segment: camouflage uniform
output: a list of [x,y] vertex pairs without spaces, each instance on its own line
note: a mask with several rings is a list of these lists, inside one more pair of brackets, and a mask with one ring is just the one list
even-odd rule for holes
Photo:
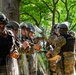
[[[21,23],[20,28],[21,28],[21,32],[24,28],[24,31],[26,28],[27,33],[26,31],[24,35],[23,32],[21,34],[21,36],[22,34],[21,39],[22,44],[24,41],[28,41],[30,45],[30,47],[28,47],[25,51],[26,54],[25,55],[27,63],[28,69],[27,67],[29,75],[33,75],[33,70],[32,72],[33,66],[33,58],[32,54],[34,53],[33,44],[34,46],[33,39],[30,37],[29,37],[30,28],[32,30],[30,27],[29,29],[30,26],[24,23]],[[20,59],[23,58],[21,55]],[[22,53],[22,55],[23,55],[23,54]],[[25,66],[25,63],[24,64]],[[22,71],[22,73],[23,73],[23,72]]]
[[[12,58],[10,60],[13,64],[10,63],[12,67],[13,66],[15,68],[16,67],[16,69],[14,69],[15,73],[14,75],[16,74],[16,75],[19,75],[20,74],[21,75],[21,74],[25,74],[25,72],[26,70],[25,70],[25,65],[24,65],[26,59],[25,60],[23,55],[25,55],[24,53],[25,53],[24,49],[23,48],[20,48],[22,44],[19,37],[18,37],[20,34],[18,35],[18,31],[19,31],[19,23],[15,21],[11,21],[6,25],[7,29],[9,29],[10,32],[13,32],[14,35],[14,38],[15,38],[16,50],[18,50],[20,55],[19,56],[18,60],[17,59]],[[13,74],[13,70],[12,69],[11,70],[9,70],[9,73],[11,71],[11,74]],[[18,74],[18,73],[20,73]],[[26,57],[25,57],[26,58]],[[15,64],[14,64],[15,63]],[[17,66],[17,67],[16,66]]]
[[66,42],[65,38],[62,36],[60,37],[58,37],[57,40],[53,41],[55,42],[55,46],[53,51],[51,53],[52,58],[49,58],[50,62],[50,66],[53,73],[52,75],[59,75],[61,73],[60,64],[61,56],[59,56],[59,55],[61,48]]
[[[76,53],[76,32],[72,30],[71,30],[67,33],[69,34],[74,37],[75,37],[75,43],[74,48],[75,46],[74,53]],[[75,70],[76,68],[76,54],[74,54],[75,60]]]
[[55,46],[53,53],[52,51],[51,55],[54,56],[58,54],[62,55],[61,56],[61,58],[60,65],[62,66],[60,66],[62,74],[63,75],[73,75],[74,71],[75,60],[74,57],[74,48],[75,38],[67,34],[68,28],[66,25],[67,24],[60,24],[58,28],[59,28],[60,35],[57,40],[56,43],[56,48]]
[[[56,29],[58,28],[56,28],[58,24],[55,24],[53,27],[52,32],[50,36],[47,41],[46,48],[48,50],[52,49],[51,50],[51,52],[54,52],[54,47],[55,49],[56,45],[55,41],[57,40],[58,36],[56,32]],[[58,68],[58,61],[56,64],[56,60],[59,61],[61,57],[58,55],[56,56],[49,57],[49,59],[48,59],[50,64],[51,74],[52,75],[58,75],[59,71],[58,73],[59,66]],[[50,48],[51,45],[53,48]]]

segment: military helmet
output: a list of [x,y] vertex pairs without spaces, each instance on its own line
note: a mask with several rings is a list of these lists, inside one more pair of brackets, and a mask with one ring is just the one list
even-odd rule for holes
[[7,28],[14,29],[18,29],[19,27],[19,23],[15,21],[9,21],[7,25],[6,26]]
[[20,25],[20,29],[26,28],[27,29],[28,28],[27,24],[24,23],[26,22],[22,22]]
[[4,24],[5,26],[8,22],[8,19],[4,14],[0,12],[0,23]]
[[58,24],[55,24],[53,27],[53,29],[56,29]]
[[68,32],[70,23],[66,21],[64,22],[63,22],[59,25],[58,26],[60,29],[67,30]]
[[54,24],[56,25],[53,25],[52,30],[52,32],[57,28],[58,24]]
[[28,26],[28,30],[31,32],[35,33],[35,29],[33,25],[34,24],[28,23],[27,26]]
[[59,24],[57,28],[60,28],[62,30],[67,30],[68,32],[68,26],[65,24],[60,24],[60,26]]
[[60,29],[59,30],[60,34],[67,34],[68,29],[69,31],[69,27],[66,23],[62,23],[60,24],[56,27]]

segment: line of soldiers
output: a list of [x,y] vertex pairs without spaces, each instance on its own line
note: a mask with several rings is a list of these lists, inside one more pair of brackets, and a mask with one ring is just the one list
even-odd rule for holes
[[[35,30],[33,26],[31,23],[26,24],[22,23],[20,24],[20,29],[19,29],[19,24],[16,23],[15,21],[11,21],[6,25],[6,28],[8,28],[8,29],[12,29],[13,32],[14,32],[14,36],[16,34],[16,38],[18,38],[18,36],[21,43],[23,43],[24,41],[27,41],[27,45],[29,43],[29,45],[28,48],[24,51],[26,53],[26,55],[24,54],[24,57],[27,57],[28,65],[29,65],[28,67],[29,67],[29,75],[33,75],[33,70],[32,69],[33,69],[33,66],[32,65],[33,65],[33,55],[32,54],[34,54],[34,50],[40,50],[41,46],[38,42],[36,43],[36,42],[34,42],[34,39],[33,37],[35,32]],[[21,71],[21,69],[22,69],[22,72],[20,72],[20,75],[21,75],[25,73],[23,72],[24,70],[22,68],[24,67],[22,66],[22,61],[24,61],[22,60],[23,59],[23,54],[22,54],[19,56],[19,66],[21,67],[19,69],[20,69],[20,71]],[[19,33],[18,33],[18,29],[19,29]],[[24,53],[21,51],[21,53]],[[26,64],[24,63],[24,65]],[[27,25],[29,25],[27,26]],[[19,34],[19,36],[18,35]],[[15,31],[14,31],[15,30]],[[18,40],[18,39],[17,39]],[[18,41],[19,42],[19,41]],[[21,65],[20,65],[21,64]]]
[[[68,22],[64,22],[59,24],[54,25],[53,30],[52,28],[52,33],[51,33],[49,38],[47,40],[45,36],[41,37],[35,37],[35,31],[36,31],[34,27],[31,23],[27,23],[23,22],[20,24],[18,22],[14,21],[8,21],[7,17],[2,13],[0,13],[0,75],[37,75],[35,74],[34,73],[35,67],[33,67],[34,55],[35,52],[41,52],[41,46],[42,48],[40,40],[46,40],[46,54],[50,69],[50,75],[73,75],[74,71],[75,61],[74,54],[74,50],[75,40],[74,33],[73,36],[71,32],[68,33],[69,28],[69,24]],[[18,69],[17,71],[18,68],[14,69],[15,68],[15,64],[19,63],[18,64],[20,65],[16,67],[19,67],[19,71]],[[13,63],[14,62],[12,61],[16,61],[14,65],[10,63]],[[13,65],[14,67],[12,70]],[[28,67],[29,69],[26,68]],[[26,70],[27,72],[24,71]],[[26,61],[28,62],[25,62]]]
[[[35,30],[32,24],[31,23],[25,24],[23,23],[19,24],[18,22],[14,21],[8,21],[7,17],[2,13],[0,11],[0,75],[33,75],[32,68],[33,70],[33,68],[32,64],[33,66],[32,60],[33,62],[33,57],[34,51],[39,51],[41,47],[40,42],[38,42],[38,39],[36,42],[36,37],[34,40],[34,36],[33,38],[35,31]],[[29,69],[29,71],[27,70],[28,73],[24,74],[25,70],[24,72],[25,69],[24,68],[25,64],[27,65],[28,65]],[[24,63],[23,59],[24,57],[24,60],[27,59],[26,61],[28,61],[28,63],[26,64],[25,62],[23,65],[23,61]],[[16,67],[16,63],[17,64],[19,63],[19,66],[17,65],[17,67]],[[18,68],[17,68],[18,66],[19,68],[21,70],[17,70]],[[14,62],[15,60],[15,64]],[[21,73],[18,73],[19,72]]]

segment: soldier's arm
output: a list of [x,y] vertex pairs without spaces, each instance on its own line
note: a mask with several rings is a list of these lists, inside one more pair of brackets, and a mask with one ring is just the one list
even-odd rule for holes
[[58,36],[54,35],[50,37],[49,37],[47,41],[46,48],[47,49],[50,45],[55,46],[55,42],[57,38],[57,37]]
[[22,43],[20,47],[16,45],[14,46],[16,47],[13,51],[12,50],[10,54],[12,57],[17,59],[18,58],[20,54],[25,53],[26,53],[26,50],[29,49],[29,44],[26,40],[23,44]]
[[66,39],[62,36],[58,37],[58,39],[56,40],[56,44],[54,49],[52,53],[51,51],[51,55],[54,56],[60,53],[61,47],[66,44]]

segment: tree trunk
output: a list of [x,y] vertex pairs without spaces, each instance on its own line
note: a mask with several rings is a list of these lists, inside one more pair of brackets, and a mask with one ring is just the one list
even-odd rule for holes
[[20,2],[22,0],[0,0],[1,6],[0,4],[1,8],[0,8],[3,13],[7,16],[9,20],[13,20],[19,22],[20,22],[19,10]]

